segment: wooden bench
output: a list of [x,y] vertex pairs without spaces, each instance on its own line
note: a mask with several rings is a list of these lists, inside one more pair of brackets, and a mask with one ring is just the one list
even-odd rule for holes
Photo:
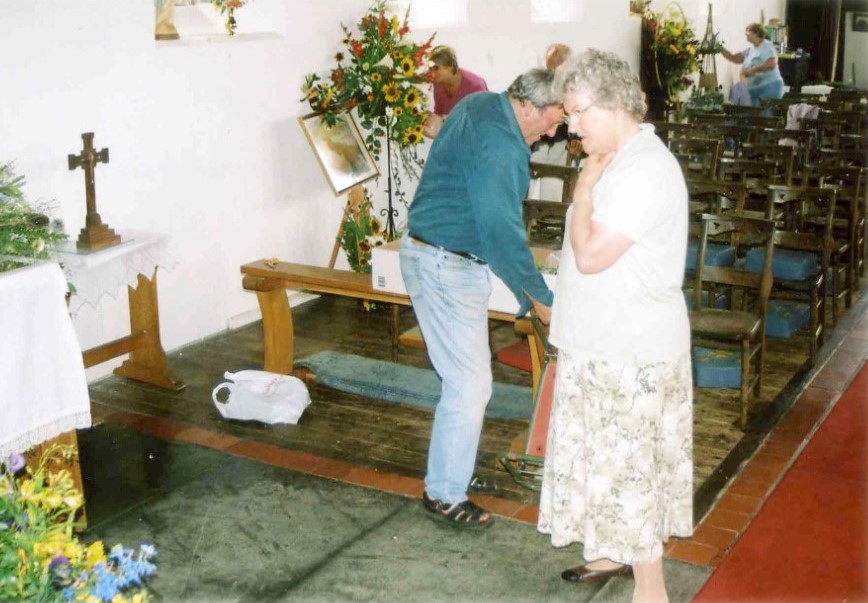
[[[292,316],[285,289],[292,289],[376,301],[393,304],[396,319],[400,306],[410,306],[410,298],[406,295],[373,289],[372,275],[344,270],[284,262],[270,263],[265,259],[241,265],[243,289],[256,293],[262,315],[264,356],[263,368],[267,371],[285,374],[292,374],[294,359],[294,334]],[[535,348],[531,340],[533,330],[527,317],[517,320],[512,314],[492,311],[488,313],[491,319],[509,322],[518,322],[517,332],[528,336],[531,349]],[[398,341],[397,320],[393,320],[392,338],[393,350]],[[534,387],[538,381],[540,362],[535,362],[532,376]]]

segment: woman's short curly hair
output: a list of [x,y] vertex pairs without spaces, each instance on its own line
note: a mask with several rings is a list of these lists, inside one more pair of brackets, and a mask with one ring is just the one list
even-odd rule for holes
[[590,49],[576,56],[571,57],[555,71],[554,88],[559,95],[563,96],[569,93],[585,93],[592,97],[596,105],[603,108],[622,108],[639,122],[644,119],[647,109],[645,97],[638,78],[631,70],[629,64],[613,53]]
[[749,31],[761,39],[766,39],[766,29],[762,24],[758,23],[750,23],[746,28],[747,31]]
[[456,54],[453,48],[445,45],[441,45],[433,48],[429,53],[428,57],[430,61],[441,67],[450,68],[453,73],[457,73],[459,67]]

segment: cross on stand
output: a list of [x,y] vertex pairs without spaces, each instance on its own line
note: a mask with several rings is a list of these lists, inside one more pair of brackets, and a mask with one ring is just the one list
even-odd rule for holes
[[71,171],[81,166],[85,173],[86,197],[87,214],[85,227],[81,229],[76,246],[80,249],[92,250],[104,248],[120,243],[121,237],[105,224],[102,223],[101,218],[96,208],[94,170],[97,163],[108,163],[109,159],[108,149],[104,148],[95,153],[93,145],[94,133],[82,133],[84,148],[80,155],[68,154],[68,166]]

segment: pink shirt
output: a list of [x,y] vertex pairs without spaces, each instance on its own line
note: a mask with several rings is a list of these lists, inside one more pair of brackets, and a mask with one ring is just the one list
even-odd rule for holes
[[452,95],[447,94],[444,85],[436,83],[433,85],[434,97],[434,113],[442,115],[448,114],[455,105],[464,97],[474,92],[483,91],[488,90],[485,80],[479,76],[463,69],[458,68],[462,78],[458,90]]

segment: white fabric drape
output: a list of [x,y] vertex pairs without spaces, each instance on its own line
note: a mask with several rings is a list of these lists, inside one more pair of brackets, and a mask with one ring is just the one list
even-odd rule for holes
[[65,302],[67,283],[58,264],[52,262],[39,264],[0,274],[0,410],[0,460],[12,454],[20,452],[70,430],[89,427],[91,423],[90,405],[82,353]]

